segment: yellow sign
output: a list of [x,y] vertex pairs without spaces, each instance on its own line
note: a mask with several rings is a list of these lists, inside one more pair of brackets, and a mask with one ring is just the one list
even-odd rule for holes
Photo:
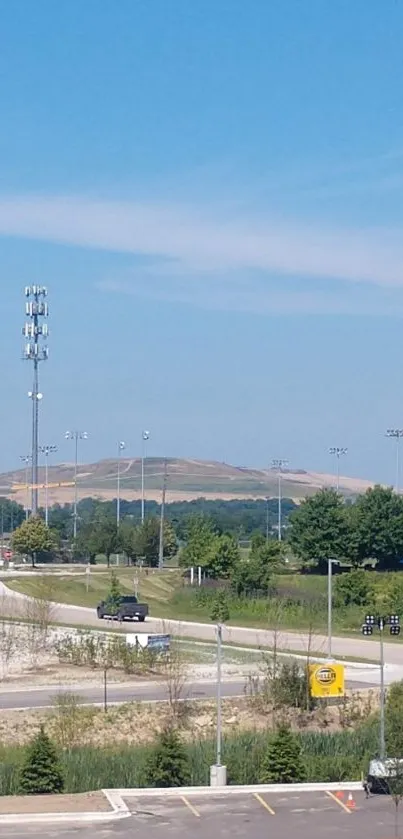
[[309,665],[309,675],[310,693],[313,698],[340,697],[344,696],[345,692],[344,682],[345,674],[345,668],[343,664],[324,663],[322,664],[315,664]]

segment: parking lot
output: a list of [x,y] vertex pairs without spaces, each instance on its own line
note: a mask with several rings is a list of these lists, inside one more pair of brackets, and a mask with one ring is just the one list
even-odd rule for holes
[[[393,801],[387,796],[374,796],[367,800],[363,792],[354,793],[350,801],[347,793],[331,792],[304,792],[284,794],[252,794],[200,795],[128,798],[124,799],[132,814],[130,834],[135,836],[146,828],[149,839],[156,839],[164,833],[186,837],[190,835],[204,839],[231,837],[235,839],[247,836],[251,839],[283,839],[287,834],[298,835],[299,839],[326,838],[332,839],[337,833],[345,838],[363,836],[367,839],[392,839],[395,835],[395,810]],[[402,831],[398,834],[403,836],[403,809],[402,805]]]

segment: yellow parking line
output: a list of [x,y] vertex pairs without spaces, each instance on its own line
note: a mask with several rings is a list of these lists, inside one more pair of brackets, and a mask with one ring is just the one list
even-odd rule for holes
[[349,808],[347,806],[343,801],[335,796],[331,791],[327,790],[326,794],[334,800],[347,814],[351,814],[352,810]]
[[275,812],[270,806],[258,793],[254,793],[254,796],[259,803],[273,816],[275,815]]
[[181,796],[181,799],[183,802],[185,804],[195,817],[200,818],[200,814],[197,810],[189,801],[185,796]]

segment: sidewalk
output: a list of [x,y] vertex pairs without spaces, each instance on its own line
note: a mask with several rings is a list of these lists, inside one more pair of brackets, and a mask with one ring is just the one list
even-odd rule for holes
[[93,792],[70,794],[44,795],[10,796],[0,796],[0,830],[2,824],[14,824],[52,822],[81,822],[106,821],[124,817],[129,814],[119,796],[114,800],[113,793],[99,791]]

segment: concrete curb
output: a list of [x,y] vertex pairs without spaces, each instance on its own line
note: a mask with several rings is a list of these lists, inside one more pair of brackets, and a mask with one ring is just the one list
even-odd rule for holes
[[358,781],[347,782],[276,784],[232,785],[221,787],[212,787],[208,786],[198,787],[152,788],[143,788],[104,790],[105,793],[112,792],[122,798],[145,797],[194,796],[223,795],[263,793],[312,792],[341,791],[358,791],[363,789],[362,782]]
[[222,787],[208,787],[147,788],[107,789],[102,790],[111,807],[109,811],[84,812],[7,814],[0,815],[0,825],[42,824],[101,822],[113,821],[130,817],[131,812],[124,799],[130,798],[159,797],[170,797],[222,795],[246,795],[256,793],[274,793],[344,791],[352,792],[362,790],[362,782],[355,782],[325,783],[275,784],[238,785]]
[[43,824],[71,823],[86,822],[103,822],[114,821],[129,817],[131,813],[129,809],[119,793],[114,790],[101,790],[111,806],[111,810],[105,811],[97,811],[53,813],[9,814],[0,815],[0,825]]

